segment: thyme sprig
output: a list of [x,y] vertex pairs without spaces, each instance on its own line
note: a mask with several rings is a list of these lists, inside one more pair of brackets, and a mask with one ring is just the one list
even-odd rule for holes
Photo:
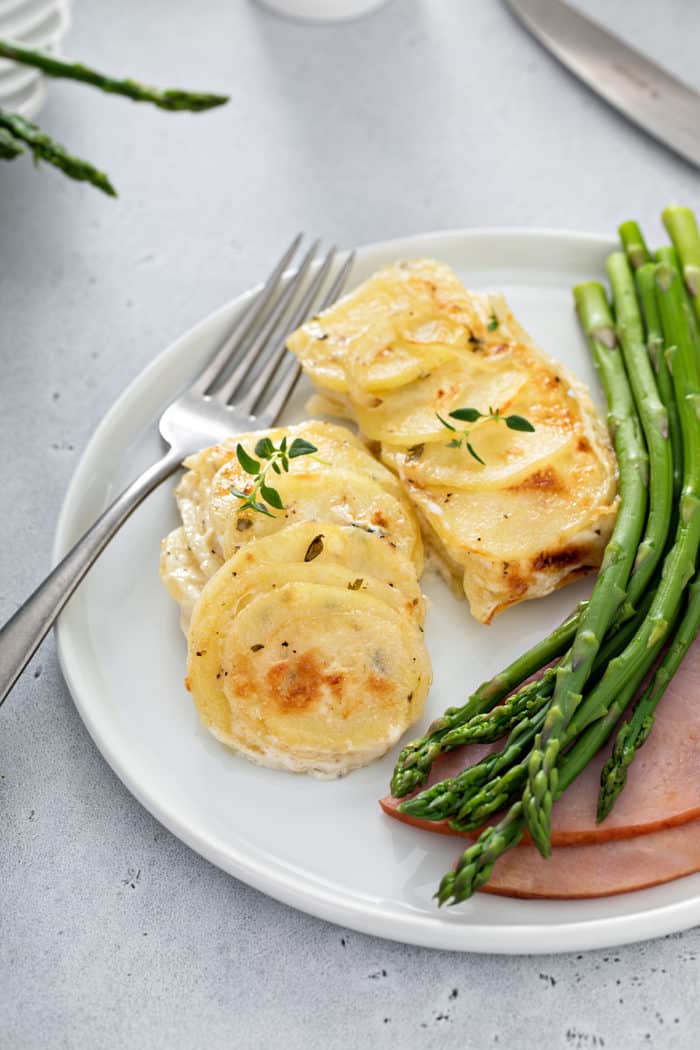
[[276,516],[269,508],[284,510],[284,505],[278,490],[267,482],[267,473],[271,470],[278,475],[288,472],[290,460],[317,452],[316,446],[302,438],[296,438],[288,446],[287,437],[283,437],[277,448],[270,438],[266,436],[257,441],[254,451],[259,460],[250,455],[239,442],[236,448],[236,457],[243,470],[254,478],[252,489],[248,493],[231,486],[230,493],[242,501],[239,511],[250,509],[270,517]]
[[[504,416],[498,408],[494,409],[490,407],[486,414],[473,407],[462,407],[449,413],[449,418],[460,422],[475,423],[481,419],[505,423],[508,428],[515,431],[528,432],[534,432],[535,428],[525,417],[515,414]],[[469,440],[472,427],[460,430],[441,415],[436,412],[437,419],[450,431],[457,435],[449,442],[447,447],[458,448],[464,445],[472,457],[481,464],[485,466],[485,462],[477,452]]]

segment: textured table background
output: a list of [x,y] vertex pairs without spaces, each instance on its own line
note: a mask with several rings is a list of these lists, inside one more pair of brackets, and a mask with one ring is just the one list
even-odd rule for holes
[[[544,225],[608,231],[634,215],[657,237],[659,208],[673,200],[700,206],[698,174],[610,112],[539,50],[494,0],[395,0],[373,17],[342,27],[310,27],[281,20],[245,0],[78,2],[66,50],[95,64],[156,82],[230,90],[230,106],[202,117],[170,116],[66,84],[54,85],[41,121],[61,140],[108,170],[121,193],[117,202],[24,162],[0,169],[0,492],[0,620],[8,617],[46,570],[57,511],[78,456],[101,417],[128,381],[180,332],[264,273],[290,233],[302,227],[349,245],[417,231],[468,225]],[[642,945],[578,955],[516,958],[457,955],[412,948],[349,932],[283,907],[215,869],[171,836],[128,794],[96,751],[70,701],[49,639],[2,711],[0,741],[0,1043],[3,1047],[190,1048],[481,1047],[618,1048],[695,1046],[700,1015],[697,930]],[[699,88],[700,14],[691,0],[594,0],[585,8]]]

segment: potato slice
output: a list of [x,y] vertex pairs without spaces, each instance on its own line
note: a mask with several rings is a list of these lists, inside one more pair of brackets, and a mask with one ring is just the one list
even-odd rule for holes
[[276,533],[245,545],[228,562],[228,571],[239,578],[246,577],[262,567],[271,567],[273,582],[282,583],[288,581],[290,567],[301,566],[305,569],[338,568],[343,574],[341,586],[346,587],[351,584],[357,589],[373,591],[378,584],[383,585],[382,595],[391,607],[407,609],[422,624],[425,610],[413,563],[397,551],[387,537],[352,526],[338,526],[327,522],[305,521],[288,526]]
[[318,448],[318,458],[302,457],[292,462],[292,469],[323,473],[330,479],[329,464],[350,468],[370,477],[407,506],[403,489],[396,477],[372,456],[359,438],[348,428],[321,421],[309,421],[294,426],[274,428],[266,431],[237,435],[187,458],[184,465],[188,468],[177,486],[176,498],[191,551],[206,579],[218,570],[224,559],[218,520],[212,520],[211,497],[214,477],[225,464],[233,462],[232,471],[237,474],[241,488],[251,480],[237,465],[236,448],[239,442],[252,454],[257,440],[268,435],[276,445],[286,435],[290,445],[296,437],[304,437]]
[[[455,436],[446,431],[442,442],[422,443],[404,451],[386,445],[381,458],[403,479],[410,480],[423,487],[435,484],[455,488],[477,488],[492,489],[515,484],[555,457],[566,448],[581,455],[601,459],[599,430],[587,396],[579,385],[570,385],[565,376],[554,378],[551,374],[537,375],[532,372],[532,381],[539,384],[539,396],[535,399],[529,384],[525,384],[508,406],[499,406],[503,415],[516,414],[526,417],[535,429],[533,433],[509,429],[503,420],[483,419],[471,424],[450,420],[458,430],[468,428],[470,441],[483,463],[474,458],[462,443],[462,448],[450,447],[449,442]],[[607,471],[609,462],[607,448],[604,454]]]
[[[308,562],[268,564],[260,564],[235,576],[233,566],[237,559],[237,555],[224,564],[232,576],[232,594],[238,594],[237,600],[231,604],[232,615],[236,615],[260,594],[274,591],[289,583],[294,582],[320,584],[343,590],[359,591],[385,603],[388,608],[412,618],[418,623],[423,623],[424,607],[418,597],[414,605],[399,589],[390,587],[388,583],[366,574],[360,578],[339,564]],[[256,547],[257,543],[243,548],[239,555]]]
[[361,431],[369,440],[406,447],[421,443],[444,440],[450,434],[437,417],[436,412],[445,417],[457,407],[474,407],[483,412],[488,412],[489,407],[506,409],[529,378],[526,359],[506,349],[499,364],[477,353],[471,353],[447,362],[428,375],[411,384],[377,397],[374,406],[354,404],[353,412]]
[[244,544],[272,533],[300,520],[314,520],[343,525],[354,525],[387,538],[407,557],[412,560],[419,575],[423,564],[422,540],[414,515],[405,497],[399,499],[370,477],[351,470],[327,469],[323,471],[304,469],[304,458],[294,460],[290,473],[276,476],[274,483],[282,499],[284,510],[277,510],[272,518],[252,510],[241,510],[242,501],[230,492],[232,486],[238,490],[244,489],[250,480],[235,459],[231,459],[220,468],[212,483],[209,515],[225,556],[230,557]]
[[616,516],[615,481],[599,460],[578,456],[569,445],[550,462],[513,485],[493,491],[486,489],[451,489],[433,486],[426,490],[408,481],[408,488],[428,532],[443,551],[447,565],[462,567],[464,590],[475,618],[487,623],[498,612],[519,601],[549,593],[552,589],[598,565]]
[[475,332],[482,333],[483,321],[460,282],[447,266],[430,260],[419,260],[389,267],[366,281],[360,289],[336,303],[319,318],[314,318],[291,336],[288,344],[312,379],[321,387],[338,392],[376,393],[412,382],[427,370],[435,368],[468,346]]
[[232,578],[225,567],[208,582],[194,611],[190,636],[188,667],[189,686],[203,722],[219,739],[264,765],[331,777],[366,764],[385,752],[421,714],[431,677],[429,662],[419,627],[409,618],[390,609],[385,603],[361,592],[318,584],[292,582],[253,599],[234,617],[230,602],[237,600]]
[[[343,371],[346,382],[328,386],[319,380],[320,394],[314,400],[316,410],[353,419],[381,458],[401,479],[418,512],[424,534],[450,581],[462,580],[473,614],[483,622],[515,602],[542,595],[577,575],[597,568],[617,510],[615,459],[606,430],[582,384],[540,350],[513,315],[502,295],[468,292],[450,270],[425,260],[402,263],[369,279],[338,305],[314,319],[315,332],[322,337],[313,351]],[[387,344],[386,312],[394,326],[420,324],[427,347],[446,344],[454,354],[436,367],[426,356],[425,367],[416,375],[396,371],[395,384],[374,387],[367,377],[378,364],[370,352]],[[435,413],[445,418],[458,407],[520,415],[535,427],[535,433],[508,430],[503,422],[479,421],[464,427],[481,463],[464,447],[446,447],[460,437],[445,427]],[[302,329],[288,343],[304,364],[309,334]],[[454,323],[470,333],[464,341],[451,338]],[[400,347],[415,346],[403,333]],[[406,285],[416,302],[403,292]]]

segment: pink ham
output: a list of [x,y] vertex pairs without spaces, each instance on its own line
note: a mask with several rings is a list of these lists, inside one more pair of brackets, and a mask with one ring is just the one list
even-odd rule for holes
[[555,849],[549,859],[544,860],[534,846],[528,845],[512,850],[497,861],[490,878],[481,891],[498,895],[522,898],[575,899],[607,896],[643,889],[679,878],[700,871],[700,820],[693,820],[681,825],[627,839],[596,844]]
[[[598,826],[595,819],[600,771],[610,752],[610,745],[594,759],[554,807],[552,841],[554,846],[594,844],[644,835],[700,818],[700,644],[696,641],[658,706],[656,723],[648,740],[638,753],[629,771],[627,784],[607,819]],[[435,764],[429,779],[429,784],[450,777],[498,746],[470,745],[442,756]],[[400,801],[389,796],[381,801],[381,806],[388,815],[431,831],[446,834],[456,834],[443,822],[420,821],[397,812]]]

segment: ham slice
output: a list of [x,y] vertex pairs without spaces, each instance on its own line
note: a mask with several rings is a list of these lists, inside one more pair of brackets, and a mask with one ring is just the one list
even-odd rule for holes
[[608,896],[646,888],[663,883],[700,871],[700,820],[693,820],[681,825],[623,840],[555,849],[549,859],[544,860],[533,845],[526,845],[510,851],[497,861],[487,884],[482,888],[482,892],[520,898],[576,899]]
[[[656,722],[648,740],[638,753],[629,771],[628,782],[609,816],[599,826],[595,818],[601,768],[609,755],[612,743],[596,757],[553,808],[552,841],[553,846],[580,846],[647,835],[700,818],[700,642],[695,642],[658,706]],[[434,765],[428,783],[433,783],[454,775],[500,745],[470,745],[440,757]],[[389,796],[381,801],[381,806],[388,815],[431,831],[446,834],[461,834],[451,830],[445,822],[420,821],[398,812],[399,801]]]

